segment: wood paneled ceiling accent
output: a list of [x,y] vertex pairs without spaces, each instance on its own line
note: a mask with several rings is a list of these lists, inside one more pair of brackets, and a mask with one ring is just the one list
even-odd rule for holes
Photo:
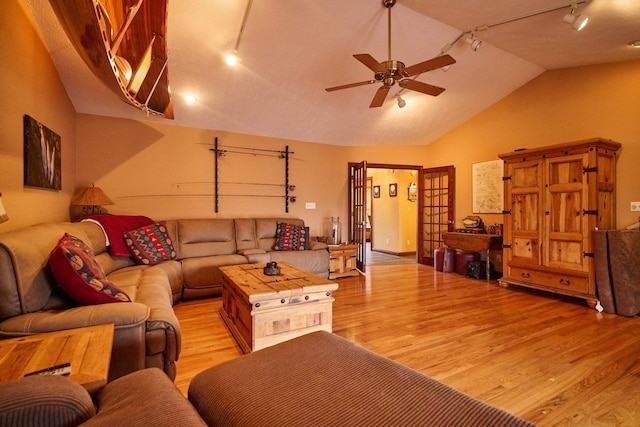
[[144,1],[140,0],[86,0],[74,2],[63,0],[51,0],[50,3],[61,25],[75,48],[96,77],[128,103],[152,115],[173,119],[173,108],[169,88],[167,63],[168,59],[166,38],[167,28],[167,0]]

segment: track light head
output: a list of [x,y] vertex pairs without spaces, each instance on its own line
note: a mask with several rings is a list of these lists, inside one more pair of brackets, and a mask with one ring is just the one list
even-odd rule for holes
[[225,58],[226,63],[230,66],[234,66],[239,62],[239,58],[237,54],[237,51],[233,51],[235,52],[228,54]]
[[578,31],[582,30],[588,22],[589,18],[584,15],[576,15],[575,12],[577,8],[577,4],[573,3],[571,7],[571,12],[564,15],[563,21],[568,24],[574,29]]
[[465,40],[466,42],[474,52],[478,50],[483,42],[480,40],[475,38],[474,34],[473,33]]

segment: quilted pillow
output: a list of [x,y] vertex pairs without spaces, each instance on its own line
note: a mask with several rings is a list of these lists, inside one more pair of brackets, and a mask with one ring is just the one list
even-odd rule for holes
[[154,265],[164,261],[173,259],[177,256],[175,250],[164,223],[155,223],[122,234],[132,256],[138,263],[146,265]]
[[65,233],[52,252],[49,259],[49,264],[54,277],[61,288],[76,302],[83,305],[90,305],[117,302],[131,302],[129,296],[109,281],[94,257],[93,251],[80,239]]
[[299,226],[287,223],[277,222],[276,241],[274,250],[278,251],[297,250],[309,250],[309,227]]

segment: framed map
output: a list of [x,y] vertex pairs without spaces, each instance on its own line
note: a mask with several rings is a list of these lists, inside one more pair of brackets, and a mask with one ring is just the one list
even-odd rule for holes
[[473,213],[502,213],[503,207],[503,183],[502,179],[503,173],[503,160],[492,161],[472,164],[472,173]]

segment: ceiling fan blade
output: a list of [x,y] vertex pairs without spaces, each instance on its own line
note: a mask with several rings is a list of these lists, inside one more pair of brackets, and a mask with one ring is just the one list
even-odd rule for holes
[[446,89],[425,83],[410,79],[406,79],[399,82],[399,85],[404,88],[430,95],[437,96],[442,93]]
[[353,56],[362,63],[370,69],[376,73],[384,73],[388,71],[385,67],[369,54],[354,54]]
[[388,86],[382,85],[376,92],[369,107],[370,108],[380,107],[383,103],[390,89],[390,86]]
[[412,76],[419,74],[449,65],[456,63],[454,58],[447,54],[448,55],[442,55],[420,63],[407,67],[404,70],[407,77]]
[[376,83],[376,80],[368,80],[361,82],[348,84],[334,87],[326,88],[325,90],[329,92],[337,90],[345,89],[354,87]]

